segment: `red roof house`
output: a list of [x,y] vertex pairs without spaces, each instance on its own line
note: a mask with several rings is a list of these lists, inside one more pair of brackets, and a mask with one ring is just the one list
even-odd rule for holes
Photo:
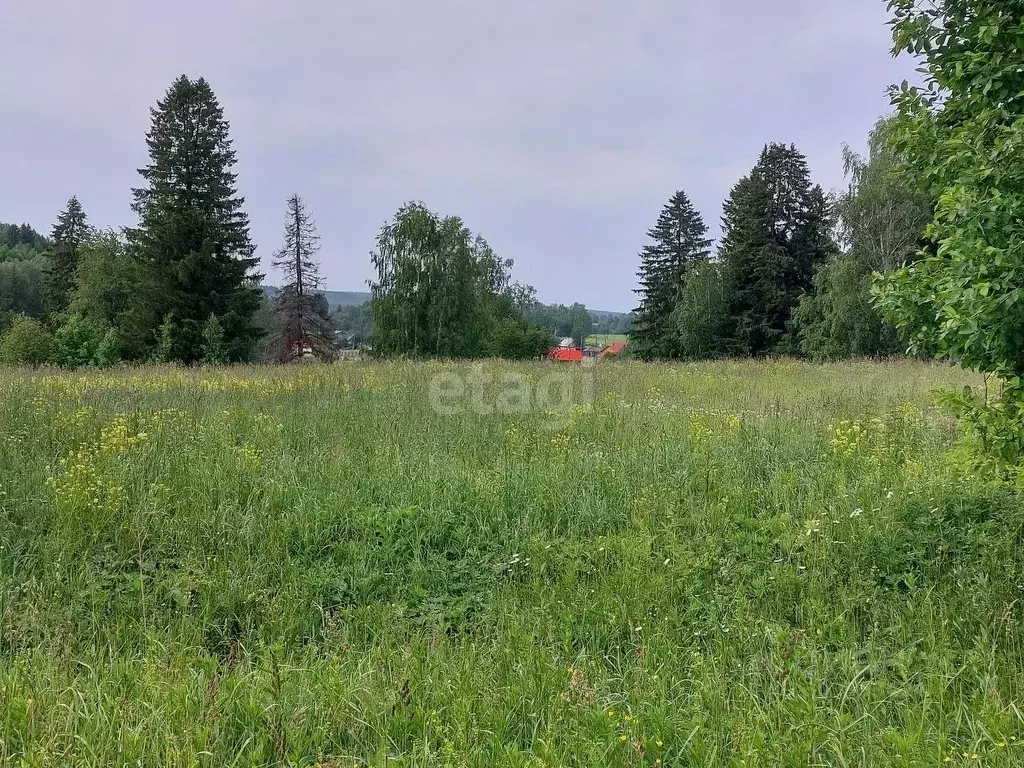
[[619,341],[608,345],[602,351],[600,356],[604,357],[621,354],[627,347],[627,342]]
[[584,358],[583,354],[580,350],[573,347],[554,347],[548,351],[548,358],[558,362],[582,362]]

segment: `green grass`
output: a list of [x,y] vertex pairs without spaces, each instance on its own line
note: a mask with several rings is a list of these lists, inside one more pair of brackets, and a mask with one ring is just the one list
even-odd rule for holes
[[[1022,652],[1018,602],[1024,580],[1024,510],[1016,493],[970,479],[951,453],[956,426],[930,403],[934,387],[977,383],[951,368],[905,362],[813,366],[788,362],[742,362],[679,366],[614,363],[589,369],[533,364],[372,363],[184,372],[165,369],[73,374],[0,372],[0,765],[59,766],[849,766],[1020,765]],[[559,418],[548,413],[444,415],[429,406],[430,380],[442,372],[468,374],[596,375],[594,403]]]
[[603,335],[595,335],[587,336],[585,340],[585,346],[605,346],[615,342],[628,341],[628,335],[622,334],[607,334]]

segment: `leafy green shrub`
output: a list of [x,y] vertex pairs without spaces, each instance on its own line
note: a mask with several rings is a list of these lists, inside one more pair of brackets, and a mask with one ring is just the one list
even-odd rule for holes
[[965,424],[979,463],[1005,477],[1016,476],[1024,456],[1024,295],[1020,284],[1024,268],[1024,171],[1019,148],[1024,142],[1024,125],[1017,107],[1024,84],[1024,55],[1018,3],[987,3],[976,0],[945,0],[925,9],[910,0],[893,0],[895,48],[922,57],[927,78],[923,88],[904,86],[893,93],[900,112],[895,127],[895,149],[907,158],[909,174],[937,196],[934,217],[924,233],[927,244],[917,260],[877,280],[875,300],[893,322],[909,334],[912,351],[927,352],[996,378],[996,393],[979,399],[970,393],[945,397]]
[[489,342],[490,352],[493,356],[511,359],[529,359],[544,355],[550,347],[553,341],[550,333],[544,329],[513,317],[505,317],[495,323],[491,332]]
[[31,318],[22,315],[15,318],[10,327],[0,340],[0,365],[41,365],[49,359],[53,338],[39,322]]
[[202,329],[193,321],[189,319],[180,319],[176,313],[172,312],[166,315],[157,332],[158,342],[152,356],[152,363],[168,363],[184,360],[189,360],[189,351],[202,346]]
[[[98,354],[106,335],[106,329],[101,325],[78,314],[74,314],[55,332],[51,362],[62,367],[74,368],[98,364]],[[105,353],[110,354],[108,349]]]
[[969,458],[969,468],[985,478],[1017,482],[1024,480],[1021,452],[1024,441],[1024,392],[1019,381],[1008,382],[1002,381],[994,393],[976,392],[969,387],[940,392],[939,402],[953,410],[961,421],[963,433],[961,447]]
[[224,328],[216,316],[211,315],[203,329],[203,362],[210,365],[222,365],[228,362],[228,351],[226,346]]
[[117,363],[122,359],[121,348],[122,343],[120,335],[115,328],[109,328],[97,348],[94,360],[95,365],[102,367],[108,367]]

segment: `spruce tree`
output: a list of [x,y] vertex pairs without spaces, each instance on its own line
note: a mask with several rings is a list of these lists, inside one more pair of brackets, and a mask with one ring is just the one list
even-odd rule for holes
[[671,317],[686,280],[687,273],[697,264],[709,260],[711,241],[706,237],[708,229],[700,214],[695,210],[685,192],[677,191],[663,209],[654,228],[648,231],[648,236],[653,242],[642,249],[638,275],[640,287],[636,292],[641,296],[640,305],[635,311],[636,317],[631,335],[635,353],[643,357],[675,357],[674,328]]
[[322,281],[315,256],[321,245],[314,221],[298,194],[288,199],[285,232],[285,245],[274,254],[273,266],[282,271],[286,281],[273,301],[282,322],[282,330],[276,342],[278,361],[286,362],[302,357],[308,347],[317,357],[326,358],[333,354],[335,343],[334,329],[327,304],[320,292]]
[[721,256],[730,288],[728,307],[731,327],[728,336],[732,353],[749,354],[762,352],[774,344],[785,330],[787,300],[779,293],[789,271],[787,253],[774,241],[770,211],[772,205],[770,192],[762,179],[754,175],[742,178],[734,187],[724,205],[722,232]]
[[86,213],[74,195],[68,202],[65,210],[60,213],[52,231],[51,263],[47,284],[47,311],[52,315],[57,315],[65,312],[70,304],[82,245],[91,236],[91,230],[87,223]]
[[147,278],[135,297],[138,315],[148,316],[148,329],[161,329],[142,340],[151,350],[159,341],[162,353],[173,350],[173,359],[191,364],[203,357],[203,329],[211,316],[217,317],[223,328],[228,357],[233,361],[247,359],[259,332],[252,319],[260,303],[259,279],[263,276],[252,273],[258,262],[250,239],[248,218],[242,209],[244,201],[236,192],[236,175],[231,171],[236,161],[222,109],[208,83],[202,78],[194,81],[182,75],[152,111],[152,124],[147,136],[150,163],[139,171],[147,185],[134,191],[133,209],[140,217],[139,227],[130,233],[138,255],[147,269]]
[[743,354],[759,354],[784,351],[793,346],[791,335],[791,315],[801,296],[812,288],[815,268],[837,251],[832,237],[829,205],[822,189],[811,184],[805,157],[792,145],[771,144],[765,147],[755,168],[734,187],[725,205],[721,253],[731,286],[730,310],[733,326],[731,334],[734,351]]

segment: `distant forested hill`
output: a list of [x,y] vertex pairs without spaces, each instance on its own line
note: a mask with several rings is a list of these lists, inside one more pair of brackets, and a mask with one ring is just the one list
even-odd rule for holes
[[13,317],[22,314],[38,319],[45,315],[44,299],[45,282],[50,263],[48,252],[49,241],[26,224],[12,224],[0,223],[0,334],[4,331]]
[[[329,305],[332,310],[342,307],[355,306],[371,301],[371,293],[361,291],[324,291]],[[591,314],[601,319],[614,319],[629,313],[623,312],[601,310],[590,310]],[[272,299],[278,289],[273,286],[263,286],[266,293]]]
[[[352,291],[324,291],[329,307],[333,310],[341,307],[354,306],[360,305],[370,301],[372,295],[368,292]],[[278,289],[274,286],[264,286],[264,290],[268,297],[272,299],[275,295]]]

